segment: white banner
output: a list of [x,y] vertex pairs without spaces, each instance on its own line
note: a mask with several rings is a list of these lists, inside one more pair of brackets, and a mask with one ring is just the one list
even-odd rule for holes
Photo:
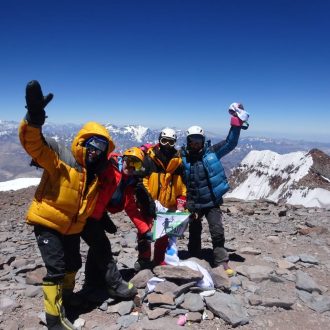
[[155,220],[154,220],[152,232],[153,232],[153,239],[155,240],[165,235],[174,236],[178,237],[182,236],[188,225],[190,213],[188,212],[157,212],[157,216]]

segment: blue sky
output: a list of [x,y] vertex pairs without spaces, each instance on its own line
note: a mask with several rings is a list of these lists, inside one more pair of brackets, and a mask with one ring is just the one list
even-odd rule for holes
[[139,124],[155,128],[166,126],[184,128],[197,124],[213,132],[226,133],[229,124],[228,105],[235,101],[242,102],[251,115],[250,128],[244,135],[279,137],[329,142],[330,132],[329,128],[330,118],[329,104],[330,88],[330,1],[324,0],[258,0],[215,1],[203,0],[171,0],[45,1],[24,1],[13,0],[2,3],[0,15],[0,120],[19,120],[24,114],[24,91],[26,83],[33,78],[39,80],[45,92],[54,92],[55,98],[47,108],[49,121],[82,123],[89,120],[117,124]]

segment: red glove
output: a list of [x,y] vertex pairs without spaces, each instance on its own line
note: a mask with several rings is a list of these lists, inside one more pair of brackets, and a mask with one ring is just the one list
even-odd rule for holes
[[237,117],[235,116],[231,116],[231,126],[236,126],[241,127],[243,123],[243,121]]
[[247,120],[249,119],[249,113],[247,113],[244,109],[244,108],[243,104],[234,102],[236,103],[234,103],[231,104],[228,110],[228,112],[232,115],[231,120],[231,126],[243,127],[241,128],[243,129],[247,129],[249,125],[248,124]]
[[186,207],[186,197],[184,196],[178,196],[176,200],[177,211],[178,210],[183,211]]

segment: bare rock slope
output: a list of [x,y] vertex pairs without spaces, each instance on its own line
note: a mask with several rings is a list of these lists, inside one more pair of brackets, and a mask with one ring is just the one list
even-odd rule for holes
[[[166,266],[154,268],[153,273],[147,269],[135,275],[131,268],[137,256],[134,228],[125,214],[120,213],[112,218],[118,226],[117,235],[109,235],[118,263],[124,277],[132,280],[139,289],[139,293],[134,302],[117,303],[101,292],[94,292],[82,306],[69,311],[69,317],[82,329],[176,329],[178,319],[185,315],[185,329],[229,329],[237,326],[242,329],[328,329],[330,321],[330,232],[330,210],[322,208],[305,208],[265,201],[245,202],[227,199],[222,207],[227,240],[226,246],[230,254],[231,264],[238,274],[228,279],[221,268],[211,268],[208,262],[211,252],[211,243],[206,221],[203,222],[203,260],[195,259],[210,272],[217,290],[209,296],[203,297],[195,286],[198,273]],[[32,187],[14,192],[0,192],[0,329],[44,329],[41,282],[45,272],[31,227],[25,224],[24,215],[36,188]],[[146,281],[156,274],[167,280],[156,287],[154,293],[145,295]],[[181,258],[185,257],[188,233],[178,242]],[[84,277],[83,268],[77,275],[76,292],[81,289]],[[82,243],[82,256],[85,261],[87,247]]]

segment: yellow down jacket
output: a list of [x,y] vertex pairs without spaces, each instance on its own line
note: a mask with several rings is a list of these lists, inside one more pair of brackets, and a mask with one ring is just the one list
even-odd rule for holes
[[154,200],[158,200],[163,206],[171,210],[176,210],[176,199],[180,196],[186,196],[186,187],[182,179],[183,170],[181,165],[182,161],[178,153],[173,156],[166,167],[163,163],[157,156],[155,151],[158,146],[149,149],[144,163],[147,175],[143,179],[143,184]]
[[39,225],[51,228],[65,235],[80,233],[85,225],[86,220],[93,212],[98,194],[98,178],[95,176],[91,183],[86,188],[87,173],[85,167],[86,149],[83,144],[85,140],[94,135],[98,135],[107,139],[109,143],[108,154],[113,151],[115,147],[110,135],[105,127],[95,122],[87,122],[75,137],[72,144],[71,151],[55,141],[46,140],[41,133],[41,128],[37,128],[28,124],[24,119],[19,126],[19,136],[22,146],[26,151],[44,170],[40,183],[37,189],[33,200],[26,217],[28,224]]

